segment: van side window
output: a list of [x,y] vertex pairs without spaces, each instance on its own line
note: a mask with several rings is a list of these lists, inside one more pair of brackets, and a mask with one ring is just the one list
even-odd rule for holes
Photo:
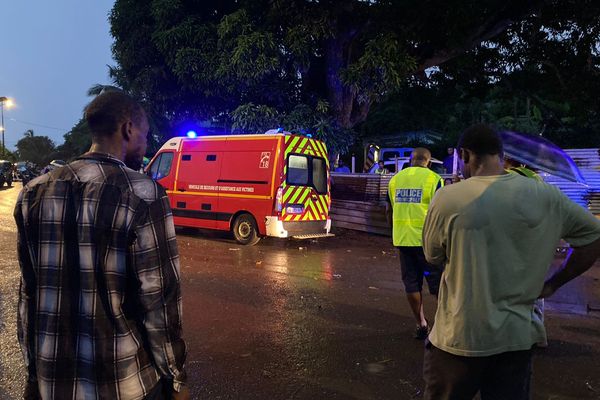
[[296,155],[290,155],[288,158],[288,163],[287,180],[290,185],[308,185],[309,181],[308,180],[309,176],[308,171],[308,159],[306,156]]
[[318,158],[312,158],[312,181],[314,186],[318,193],[327,193],[327,177],[326,164],[324,159]]
[[148,174],[152,179],[157,180],[161,179],[169,175],[173,159],[173,152],[166,152],[160,154],[155,160],[150,167]]

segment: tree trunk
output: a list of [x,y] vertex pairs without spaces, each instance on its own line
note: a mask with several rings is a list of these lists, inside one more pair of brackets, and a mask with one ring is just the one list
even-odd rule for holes
[[350,120],[354,95],[351,90],[342,83],[340,72],[348,66],[344,56],[344,38],[341,34],[340,36],[334,37],[327,39],[325,48],[326,52],[325,57],[326,79],[327,94],[332,110],[333,115],[337,123],[344,128],[350,128],[352,124]]
[[348,53],[350,43],[352,38],[350,33],[342,33],[337,36],[327,40],[325,48],[326,52],[325,57],[326,78],[327,96],[332,108],[332,112],[336,121],[341,127],[349,129],[366,120],[372,101],[366,101],[362,103],[358,103],[356,90],[346,85],[342,82],[340,71],[348,67],[349,61]]

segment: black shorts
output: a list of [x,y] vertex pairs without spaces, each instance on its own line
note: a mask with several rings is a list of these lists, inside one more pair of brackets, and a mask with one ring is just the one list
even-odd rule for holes
[[438,295],[440,281],[443,270],[442,267],[433,266],[426,261],[422,247],[399,247],[402,278],[407,293],[414,293],[422,291],[424,277],[427,281],[429,292],[434,295]]

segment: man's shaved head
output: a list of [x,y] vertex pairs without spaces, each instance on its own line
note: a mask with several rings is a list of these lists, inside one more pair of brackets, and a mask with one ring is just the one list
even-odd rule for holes
[[422,147],[414,148],[411,154],[411,166],[427,167],[431,159],[431,152],[427,149]]

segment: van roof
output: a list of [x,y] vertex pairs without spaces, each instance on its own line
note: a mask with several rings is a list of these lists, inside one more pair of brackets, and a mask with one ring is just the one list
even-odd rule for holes
[[269,137],[273,138],[287,136],[303,136],[301,135],[288,134],[280,133],[275,133],[271,134],[238,134],[220,135],[216,135],[198,136],[194,138],[190,138],[186,136],[175,137],[183,139],[187,141],[192,141],[200,139],[204,139],[221,138],[219,139],[234,137],[238,138],[239,137],[245,138],[264,137]]
[[[221,135],[199,136],[195,138],[191,138],[184,136],[173,137],[166,142],[161,147],[161,149],[166,148],[178,148],[182,142],[191,142],[205,140],[220,140],[230,138],[234,138],[239,139],[241,138],[254,139],[258,138],[263,139],[273,139],[288,136],[309,137],[301,135],[280,133],[275,133],[273,134],[245,134],[225,135]],[[319,140],[318,138],[311,137],[308,139]]]

